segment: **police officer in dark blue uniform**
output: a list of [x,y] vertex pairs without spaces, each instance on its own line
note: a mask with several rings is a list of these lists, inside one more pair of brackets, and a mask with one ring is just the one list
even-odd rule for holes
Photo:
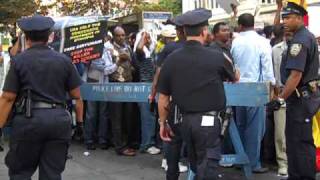
[[203,9],[198,9],[188,12],[182,15],[182,20],[187,39],[183,47],[169,55],[161,69],[158,85],[158,90],[160,94],[158,103],[160,120],[160,135],[163,141],[171,141],[174,134],[167,121],[169,110],[170,95],[173,101],[182,112],[182,120],[181,129],[183,140],[187,143],[188,158],[190,162],[192,171],[196,173],[196,180],[212,180],[217,179],[219,174],[215,168],[216,168],[221,157],[221,145],[220,132],[221,134],[220,112],[226,108],[226,99],[224,90],[223,81],[226,78],[232,81],[236,81],[234,69],[231,63],[225,59],[222,53],[208,49],[203,46],[208,35],[208,19],[212,16],[211,11]]
[[[53,26],[54,22],[51,18],[38,15],[35,16],[22,19],[18,21],[18,25],[24,32],[26,39],[26,44],[28,49],[13,58],[3,89],[3,93],[0,99],[0,128],[4,125],[7,120],[12,107],[15,106],[13,116],[11,120],[12,127],[9,147],[9,151],[5,159],[5,162],[9,169],[9,175],[11,180],[23,180],[30,179],[38,167],[39,169],[39,180],[61,180],[61,174],[64,170],[71,136],[71,118],[70,114],[66,109],[67,93],[78,102],[81,101],[80,96],[80,86],[82,82],[80,77],[70,59],[62,54],[50,49],[47,45],[50,30]],[[77,117],[78,125],[81,126],[82,118],[82,112],[78,106]]]
[[287,108],[286,113],[286,147],[287,151],[289,180],[314,180],[316,172],[315,167],[315,163],[316,151],[312,134],[312,118],[317,111],[320,103],[319,96],[319,90],[317,85],[319,62],[319,54],[315,37],[304,27],[303,16],[307,14],[307,11],[302,7],[294,3],[289,2],[282,10],[282,14],[285,30],[293,33],[293,37],[288,43],[288,48],[283,57],[281,64],[281,78],[282,82],[285,86],[278,99],[273,101],[280,105],[286,101]]

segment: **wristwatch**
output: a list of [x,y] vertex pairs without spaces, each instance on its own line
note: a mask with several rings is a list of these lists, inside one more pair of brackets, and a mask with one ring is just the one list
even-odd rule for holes
[[278,100],[279,101],[281,105],[285,104],[285,100],[284,99],[279,97]]
[[159,117],[158,122],[160,126],[162,123],[164,124],[168,123],[168,120],[162,121],[160,119]]

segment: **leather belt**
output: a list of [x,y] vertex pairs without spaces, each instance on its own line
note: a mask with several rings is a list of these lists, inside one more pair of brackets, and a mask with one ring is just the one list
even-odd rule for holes
[[32,102],[32,108],[35,109],[52,109],[61,108],[65,109],[66,107],[66,105],[57,103],[53,103],[41,102]]
[[209,112],[204,112],[190,113],[181,113],[186,115],[193,114],[201,114],[211,116],[220,116],[220,113],[222,112],[218,111],[207,111]]
[[221,115],[220,114],[220,112],[216,111],[211,111],[203,113],[206,115],[217,116]]

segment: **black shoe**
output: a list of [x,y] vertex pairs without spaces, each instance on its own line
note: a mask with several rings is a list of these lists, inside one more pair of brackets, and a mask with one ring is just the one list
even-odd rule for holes
[[267,173],[269,170],[270,169],[266,167],[262,167],[258,169],[254,169],[252,172],[258,174]]
[[100,143],[100,147],[102,150],[106,150],[109,149],[110,146],[106,143],[102,143],[101,145]]
[[72,159],[74,157],[72,155],[68,154],[67,157],[67,159]]
[[0,152],[4,151],[3,147],[0,145]]
[[86,146],[87,151],[88,150],[96,150],[96,148],[94,144],[92,143],[88,144]]

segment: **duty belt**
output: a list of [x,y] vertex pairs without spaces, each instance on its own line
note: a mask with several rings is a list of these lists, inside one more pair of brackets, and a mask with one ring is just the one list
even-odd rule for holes
[[317,81],[310,81],[310,82],[300,87],[296,88],[295,93],[296,91],[296,95],[299,99],[301,97],[309,97],[311,94],[316,92],[319,91],[319,82]]
[[65,109],[66,107],[66,105],[64,104],[56,103],[40,102],[33,102],[32,104],[32,108],[35,109],[52,109],[61,108]]
[[218,111],[208,111],[210,112],[205,112],[204,115],[216,116],[220,116],[220,112]]

